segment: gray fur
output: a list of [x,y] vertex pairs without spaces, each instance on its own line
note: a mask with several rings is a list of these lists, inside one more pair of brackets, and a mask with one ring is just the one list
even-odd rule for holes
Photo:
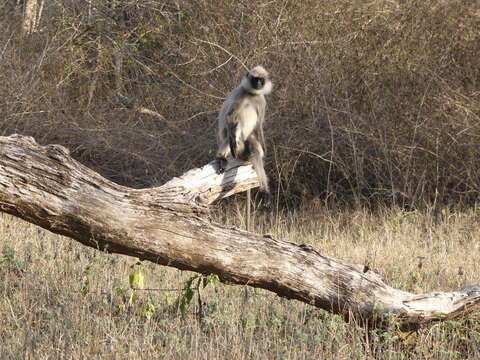
[[[244,161],[251,161],[254,168],[260,181],[260,188],[264,193],[269,193],[268,179],[265,173],[263,159],[265,152],[265,140],[263,130],[263,125],[265,117],[266,102],[265,95],[271,92],[273,85],[266,70],[262,66],[257,66],[248,72],[246,76],[242,79],[241,84],[229,94],[221,108],[218,120],[219,127],[218,132],[218,145],[217,158],[219,161],[219,172],[224,172],[227,162],[227,157],[231,156]],[[253,78],[259,78],[264,79],[264,83],[259,87],[255,88]]]

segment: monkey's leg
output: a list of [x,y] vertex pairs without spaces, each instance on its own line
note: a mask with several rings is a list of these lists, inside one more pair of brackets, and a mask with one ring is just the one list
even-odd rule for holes
[[238,148],[240,137],[239,139],[240,133],[240,128],[238,127],[238,123],[234,122],[230,122],[228,126],[228,136],[229,148],[231,153],[234,158],[238,158]]
[[228,134],[230,146],[230,150],[234,158],[239,159],[246,158],[244,153],[247,151],[246,147],[246,143],[250,136],[249,130],[245,131],[243,123],[233,123],[229,125],[229,130]]
[[218,173],[220,174],[224,173],[227,166],[227,158],[230,154],[230,147],[227,138],[220,146],[217,152],[217,156],[216,156],[218,163]]

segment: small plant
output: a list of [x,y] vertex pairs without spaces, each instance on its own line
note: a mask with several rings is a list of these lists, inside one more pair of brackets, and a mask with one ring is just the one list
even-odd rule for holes
[[145,269],[142,263],[138,262],[130,267],[133,271],[129,276],[129,284],[131,292],[128,303],[130,307],[132,307],[138,304],[140,307],[140,313],[146,317],[149,321],[151,319],[154,313],[156,308],[154,304],[150,298],[146,301],[139,303],[139,291],[145,289],[144,285],[145,277]]
[[22,266],[21,262],[16,258],[16,254],[14,249],[13,248],[9,246],[5,246],[2,250],[2,252],[0,258],[0,266],[4,266],[10,270],[19,270],[23,267]]
[[[195,289],[197,292],[199,308],[199,315],[202,316],[202,305],[201,301],[200,288],[204,288],[210,284],[213,284],[219,281],[218,276],[214,274],[210,274],[206,276],[200,275],[194,275],[184,283],[183,291],[179,299],[179,309],[183,318],[185,316],[187,308],[194,296]],[[195,288],[192,285],[196,279],[197,281]]]
[[95,257],[90,260],[88,264],[85,268],[83,272],[83,282],[81,290],[81,294],[86,297],[91,291],[91,279],[93,274],[94,276],[95,269],[96,257]]
[[82,285],[81,294],[84,296],[88,295],[88,294],[90,291],[90,282],[91,268],[91,264],[87,265],[83,273],[84,277],[83,283]]
[[129,283],[131,291],[129,302],[130,305],[135,305],[138,299],[138,290],[144,290],[144,269],[143,265],[139,262],[135,263],[137,264],[131,265],[131,269],[135,271],[129,275]]
[[156,309],[154,304],[149,300],[149,301],[142,305],[142,306],[140,310],[141,314],[143,315],[149,320],[151,319]]

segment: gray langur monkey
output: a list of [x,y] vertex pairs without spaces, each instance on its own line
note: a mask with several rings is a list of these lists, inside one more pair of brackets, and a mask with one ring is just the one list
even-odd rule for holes
[[218,119],[218,143],[219,147],[216,155],[219,163],[219,173],[224,173],[227,163],[227,157],[231,154],[233,158],[251,162],[260,182],[261,197],[268,199],[269,192],[268,179],[265,172],[263,160],[265,153],[265,140],[263,130],[263,124],[265,117],[266,101],[264,96],[272,91],[273,85],[269,77],[269,73],[261,66],[256,66],[243,77],[239,86],[230,93],[222,105]]

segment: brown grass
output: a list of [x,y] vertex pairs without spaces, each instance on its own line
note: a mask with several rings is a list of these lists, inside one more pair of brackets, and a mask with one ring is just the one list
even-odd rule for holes
[[[437,324],[411,335],[398,333],[393,326],[387,333],[377,332],[369,335],[355,324],[345,324],[342,319],[302,303],[279,298],[265,291],[218,284],[210,285],[201,292],[202,316],[198,315],[198,301],[194,299],[184,319],[177,310],[183,284],[192,274],[145,263],[146,288],[161,289],[141,292],[139,302],[129,307],[128,298],[130,294],[128,278],[134,259],[102,253],[82,246],[71,240],[52,234],[7,215],[0,215],[0,352],[5,359],[24,358],[63,358],[142,359],[151,358],[186,359],[465,359],[480,358],[480,328],[478,316]],[[257,217],[256,231],[270,232],[281,238],[299,243],[309,243],[324,254],[357,263],[369,265],[378,271],[390,285],[415,292],[455,289],[478,281],[480,231],[476,225],[479,219],[478,209],[457,213],[445,211],[436,218],[430,214],[392,209],[383,209],[376,214],[363,210],[330,210],[320,207],[316,210],[300,211],[288,216],[277,215],[275,219]],[[141,311],[142,305],[150,302],[156,308],[150,321]],[[230,212],[227,223],[240,225],[243,219]],[[244,213],[239,203],[238,212]]]
[[[479,9],[476,1],[409,0],[405,1],[248,1],[233,7],[231,1],[144,1],[118,0],[114,10],[101,1],[75,2],[75,6],[62,7],[61,2],[51,3],[46,10],[38,33],[23,42],[17,30],[22,10],[9,2],[0,9],[0,90],[0,134],[18,132],[34,136],[43,143],[60,143],[68,146],[76,157],[115,181],[138,187],[160,183],[188,169],[202,165],[212,159],[215,149],[215,118],[223,98],[238,82],[244,71],[241,62],[249,66],[263,63],[273,74],[276,87],[269,99],[267,135],[269,145],[268,171],[278,189],[282,202],[292,204],[313,196],[359,203],[385,201],[402,206],[422,206],[426,203],[464,201],[471,204],[479,196],[480,159],[478,147],[480,132],[480,54]],[[165,115],[169,122],[115,107],[117,90],[124,93],[137,103]],[[116,67],[114,54],[121,54],[122,69]]]

